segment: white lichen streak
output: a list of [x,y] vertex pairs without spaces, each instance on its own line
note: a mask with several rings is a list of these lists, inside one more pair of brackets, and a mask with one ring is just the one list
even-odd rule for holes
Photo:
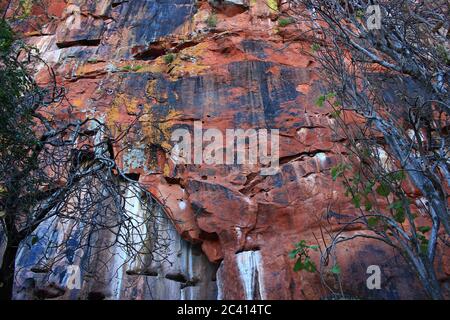
[[[142,252],[142,248],[144,245],[144,240],[141,235],[147,235],[147,228],[145,222],[146,216],[145,218],[146,211],[142,209],[140,199],[136,195],[140,194],[137,187],[132,185],[128,188],[126,196],[127,200],[125,207],[127,213],[132,219],[136,229],[131,232],[132,237],[131,241],[134,245],[138,245],[140,247],[134,248],[135,252]],[[115,251],[113,259],[113,267],[110,269],[113,273],[110,282],[112,286],[113,298],[119,300],[121,296],[122,288],[122,284],[124,276],[124,270],[129,269],[138,269],[141,261],[139,256],[135,261],[131,261],[129,267],[127,264],[129,258],[127,253],[121,245],[115,246]],[[125,240],[127,235],[122,235]]]
[[262,259],[260,251],[247,251],[236,254],[236,261],[238,269],[242,283],[246,300],[254,300],[257,293],[255,289],[259,288],[259,298],[264,300],[266,298],[265,289],[263,278],[263,267]]

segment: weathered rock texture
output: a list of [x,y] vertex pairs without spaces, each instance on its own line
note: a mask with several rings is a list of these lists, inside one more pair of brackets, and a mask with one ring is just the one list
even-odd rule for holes
[[[85,277],[80,291],[69,290],[65,279],[68,265],[75,263],[68,257],[53,271],[34,269],[33,263],[43,254],[44,247],[22,248],[17,259],[16,298],[34,298],[36,293],[27,292],[27,285],[38,289],[42,297],[85,298],[155,298],[288,299],[316,299],[326,297],[329,293],[321,284],[318,275],[292,272],[293,262],[287,254],[301,238],[315,243],[313,232],[318,235],[318,219],[331,207],[344,214],[353,207],[340,191],[340,184],[331,180],[329,170],[335,163],[343,142],[328,129],[332,123],[328,110],[314,105],[321,88],[314,61],[299,51],[312,45],[298,36],[299,26],[277,27],[275,7],[277,1],[203,1],[185,0],[163,1],[142,0],[124,1],[57,0],[51,2],[52,20],[35,18],[24,31],[29,34],[29,42],[40,48],[44,59],[54,67],[79,117],[99,115],[112,127],[124,128],[141,109],[148,113],[139,122],[139,134],[128,139],[128,145],[120,160],[125,171],[140,174],[140,180],[164,204],[166,213],[174,223],[174,228],[169,228],[173,236],[174,267],[158,266],[154,274],[133,275],[124,268],[114,275],[104,271],[105,284],[91,284]],[[281,169],[276,176],[261,176],[259,166],[242,166],[174,165],[164,151],[169,144],[171,131],[181,127],[192,128],[195,120],[202,121],[204,128],[280,129]],[[338,248],[337,256],[342,270],[343,289],[349,296],[369,298],[423,298],[422,292],[400,258],[390,249],[370,241],[356,240]],[[365,284],[367,266],[380,265],[383,271],[383,290],[368,290]],[[57,221],[47,221],[38,232],[64,237]],[[448,261],[438,261],[441,280],[450,274]],[[215,26],[205,23],[213,12],[218,20]],[[163,56],[174,52],[175,60],[168,65]],[[120,253],[116,252],[110,265],[120,265]],[[45,83],[44,71],[37,78]],[[137,285],[125,285],[131,281],[137,281]],[[194,286],[185,285],[194,279]]]
[[[84,225],[74,225],[68,221],[63,222],[58,219],[50,219],[44,222],[27,242],[22,244],[17,256],[17,264],[15,295],[15,299],[159,299],[189,300],[198,299],[217,299],[217,286],[215,282],[216,266],[209,262],[201,252],[200,247],[181,239],[170,220],[166,218],[164,212],[156,210],[155,214],[158,220],[152,233],[154,237],[158,237],[160,247],[153,251],[153,259],[146,255],[130,256],[123,246],[115,244],[113,234],[107,230],[91,233],[89,246],[84,244],[85,239],[81,236],[90,226]],[[136,199],[130,198],[133,213],[141,216],[146,213],[141,210]],[[75,229],[71,238],[66,238],[64,230]],[[33,236],[40,240],[33,244]]]

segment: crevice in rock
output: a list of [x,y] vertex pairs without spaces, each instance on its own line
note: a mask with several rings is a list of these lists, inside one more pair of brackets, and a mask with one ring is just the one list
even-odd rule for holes
[[139,181],[140,175],[139,173],[128,173],[123,175],[126,175],[124,176],[133,181]]
[[306,156],[311,158],[321,153],[326,153],[330,151],[328,150],[318,150],[320,149],[312,151],[306,152],[301,152],[293,155],[282,157],[280,157],[279,162],[280,165],[286,164],[291,162],[301,160],[302,157]]
[[210,233],[203,230],[201,230],[200,235],[199,237],[204,240],[217,241],[219,241],[219,237],[217,233]]
[[248,10],[249,8],[249,4],[247,0],[208,0],[212,7],[213,7],[218,11],[224,14],[229,17],[233,17],[234,16],[242,13]]
[[239,254],[245,252],[253,252],[260,251],[261,249],[259,245],[255,245],[254,247],[250,248],[241,248],[236,251],[235,254]]
[[65,294],[65,290],[63,288],[59,287],[52,283],[53,284],[51,284],[44,288],[35,289],[34,292],[34,296],[38,299],[44,300],[45,299],[52,299],[60,297],[64,295]]
[[185,283],[189,280],[187,278],[184,274],[180,273],[169,273],[165,275],[165,278],[170,280],[178,282]]
[[247,196],[253,192],[251,192],[255,186],[263,182],[267,177],[268,176],[262,176],[258,173],[249,173],[251,174],[247,175],[247,179],[245,183],[243,188],[239,189],[239,192]]
[[127,270],[126,273],[127,275],[134,276],[142,276],[140,275],[151,277],[156,277],[158,276],[158,272],[156,270],[150,269],[145,269],[143,270]]
[[112,7],[113,8],[114,8],[121,5],[125,3],[127,3],[130,1],[126,0],[114,0],[111,5]]
[[169,177],[164,177],[165,181],[170,185],[180,185],[180,187],[182,182],[181,178]]
[[58,47],[59,48],[66,48],[76,46],[99,46],[101,41],[101,39],[81,39],[83,40],[79,40],[64,42],[60,42],[56,44]]
[[200,280],[199,279],[194,277],[193,279],[187,281],[179,287],[182,289],[189,287],[195,287]]
[[31,268],[30,271],[37,274],[46,274],[50,272],[51,271],[50,267],[46,266],[35,266]]
[[177,53],[188,48],[193,47],[199,44],[201,40],[193,40],[179,41],[169,38],[167,39],[163,39],[159,41],[156,41],[148,45],[148,47],[144,49],[141,47],[137,47],[132,50],[133,57],[138,60],[151,61],[156,59],[169,53]]
[[167,49],[157,46],[150,46],[150,47],[144,50],[137,53],[133,56],[135,59],[145,61],[149,61],[154,60],[161,56],[165,55],[167,53]]

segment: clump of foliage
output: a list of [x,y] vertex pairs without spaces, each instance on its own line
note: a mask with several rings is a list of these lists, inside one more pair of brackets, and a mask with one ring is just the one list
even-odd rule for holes
[[319,247],[316,245],[308,245],[305,240],[301,240],[301,241],[295,244],[295,249],[289,253],[289,257],[296,260],[294,267],[294,271],[304,270],[308,272],[316,272],[317,268],[315,263],[310,259],[309,250],[318,251]]
[[163,59],[166,64],[168,65],[172,63],[175,59],[176,58],[175,54],[171,53],[164,55]]
[[315,43],[311,45],[311,50],[314,54],[315,53],[320,50],[320,44],[316,43]]
[[[296,259],[296,261],[293,269],[295,272],[304,270],[308,272],[313,273],[317,271],[317,267],[315,263],[310,256],[310,249],[316,252],[320,249],[318,245],[309,245],[305,240],[301,240],[301,241],[295,244],[295,249],[289,252],[289,259]],[[339,265],[335,263],[329,270],[332,274],[339,275],[341,271]]]
[[33,0],[20,0],[19,3],[19,8],[21,12],[20,18],[25,18],[29,16],[30,16],[33,6]]
[[[34,123],[33,115],[37,103],[45,93],[34,86],[34,82],[28,74],[26,67],[15,57],[16,50],[13,47],[14,39],[14,35],[10,27],[5,20],[0,22],[0,84],[0,112],[2,115],[0,118],[0,149],[2,161],[6,168],[6,162],[12,166],[17,165],[29,167],[34,167],[36,159],[29,156],[38,145],[39,141],[35,136],[33,129]],[[7,190],[7,180],[5,176],[8,171],[3,171],[0,175],[0,184],[3,184],[3,189]],[[35,50],[24,46],[22,52],[31,57],[35,54]]]
[[215,28],[217,26],[218,20],[217,15],[213,13],[209,15],[205,21],[208,27],[211,28]]
[[293,19],[289,17],[287,18],[282,18],[278,19],[278,25],[281,27],[285,27],[293,23],[294,23],[294,19]]
[[127,65],[123,67],[122,66],[122,71],[129,71],[136,72],[142,69],[144,67],[141,65]]
[[2,20],[0,20],[0,55],[4,56],[9,53],[9,51],[14,41],[14,38],[13,33],[9,25],[6,21]]

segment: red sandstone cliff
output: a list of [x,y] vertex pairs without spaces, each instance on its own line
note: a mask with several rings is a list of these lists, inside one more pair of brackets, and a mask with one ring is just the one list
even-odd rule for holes
[[[49,17],[35,15],[23,29],[30,43],[38,47],[46,61],[53,66],[80,118],[93,115],[103,118],[111,127],[119,128],[129,124],[137,110],[145,110],[150,115],[139,119],[139,135],[131,137],[120,161],[125,172],[139,174],[139,180],[164,204],[165,210],[174,223],[177,234],[183,238],[179,250],[189,259],[194,259],[194,271],[187,271],[185,262],[181,260],[178,272],[193,273],[207,278],[195,293],[186,294],[178,283],[167,278],[161,283],[146,275],[141,275],[137,292],[124,292],[121,276],[115,278],[114,290],[103,293],[105,298],[154,298],[143,288],[145,283],[153,285],[158,298],[291,299],[317,299],[328,295],[317,275],[293,271],[293,261],[287,257],[293,245],[302,238],[315,243],[313,233],[318,233],[319,221],[324,212],[332,208],[344,213],[353,207],[340,191],[341,186],[330,178],[329,169],[338,162],[337,155],[345,142],[335,136],[330,128],[334,123],[327,110],[314,104],[320,93],[320,80],[315,70],[316,62],[299,52],[312,46],[308,42],[295,36],[301,26],[293,25],[279,29],[276,12],[263,0],[241,1],[203,1],[185,0],[167,1],[59,0],[50,2]],[[169,143],[171,130],[182,127],[192,128],[194,121],[201,121],[204,129],[213,128],[263,128],[280,130],[280,172],[273,176],[260,176],[261,166],[240,166],[175,165],[163,151]],[[374,242],[358,240],[339,247],[337,252],[345,292],[356,297],[401,298],[420,298],[423,294],[414,283],[414,275],[405,269],[401,258],[390,249]],[[384,271],[384,290],[373,292],[366,288],[366,270],[369,265],[380,265]],[[17,297],[29,298],[20,280],[36,277],[28,266],[23,269],[16,286]],[[445,278],[450,272],[448,261],[440,261],[440,277]],[[25,264],[25,255],[39,255],[39,252],[22,252],[18,264]],[[175,60],[169,65],[163,56],[174,53]],[[78,294],[70,291],[58,295],[73,299]],[[214,9],[217,23],[206,23]],[[37,279],[42,288],[46,287],[48,278]],[[43,72],[37,76],[39,81],[46,82]],[[65,268],[61,263],[56,274]],[[210,263],[200,255],[202,251]]]

